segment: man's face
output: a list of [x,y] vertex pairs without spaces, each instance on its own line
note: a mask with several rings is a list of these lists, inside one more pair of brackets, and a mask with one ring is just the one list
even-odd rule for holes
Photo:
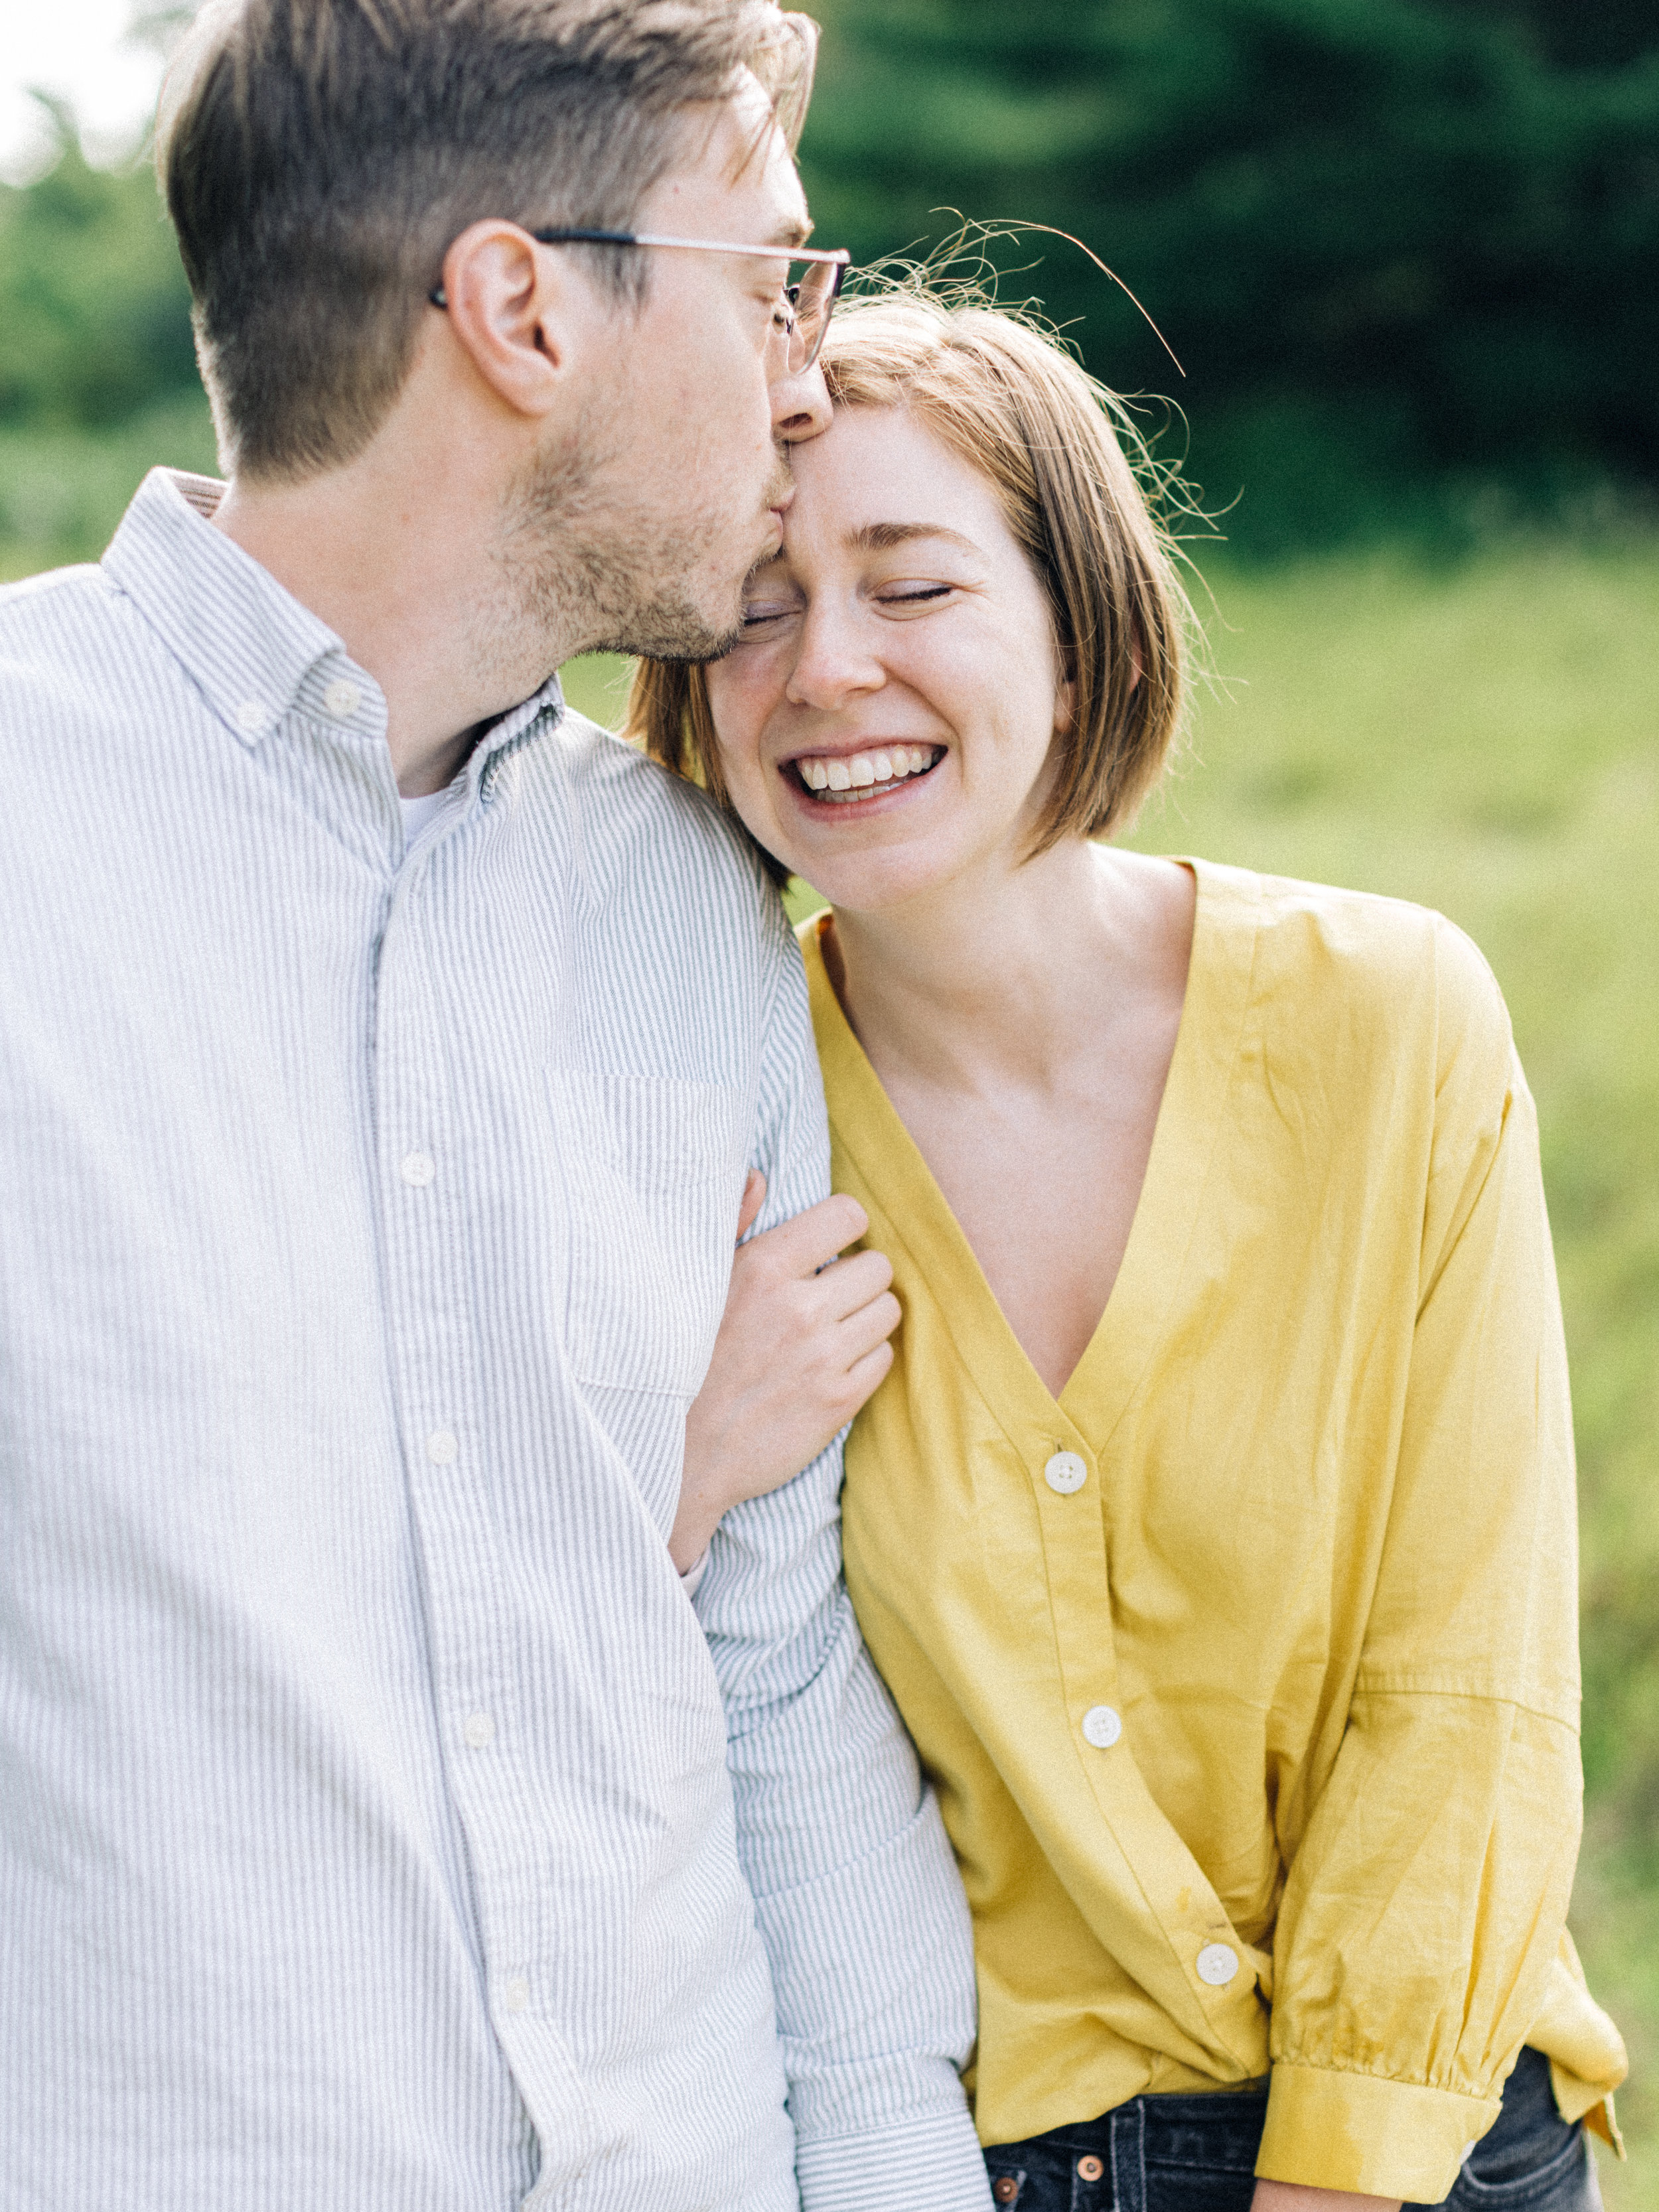
[[574,435],[568,420],[523,485],[516,532],[520,586],[537,599],[539,576],[588,634],[584,646],[671,658],[707,658],[728,644],[740,626],[742,583],[751,568],[776,551],[793,488],[781,447],[823,430],[830,413],[819,369],[792,380],[774,332],[789,246],[802,242],[809,224],[800,182],[760,88],[751,80],[731,102],[690,124],[684,160],[641,203],[634,226],[641,232],[780,246],[779,259],[650,248],[645,305],[614,309],[615,349],[586,385]]

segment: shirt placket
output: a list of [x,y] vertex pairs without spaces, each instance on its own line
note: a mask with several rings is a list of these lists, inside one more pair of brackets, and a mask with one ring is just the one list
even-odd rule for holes
[[419,854],[400,874],[382,940],[378,967],[374,1073],[377,1174],[386,1261],[390,1357],[401,1423],[410,1506],[423,1570],[434,1705],[449,1786],[470,1851],[486,2000],[493,2025],[535,2121],[569,2149],[592,2120],[590,2100],[565,2039],[552,2018],[539,1965],[547,1935],[543,1881],[525,1856],[535,1837],[524,1815],[527,1718],[514,1662],[500,1522],[492,1509],[491,1428],[482,1400],[471,1311],[467,1224],[477,1200],[468,1143],[483,1124],[458,1091],[465,1074],[443,1023],[447,984],[424,915],[434,854],[442,845]]
[[1109,1523],[1101,1462],[1088,1438],[1055,1407],[1048,1424],[1028,1429],[1023,1447],[1036,1500],[1054,1619],[1060,1691],[1067,1732],[1097,1808],[1178,1962],[1184,2003],[1174,2008],[1199,2041],[1231,2054],[1247,2070],[1258,2029],[1255,1984],[1246,1953],[1218,1899],[1151,1796],[1136,1761],[1118,1663],[1111,1603]]

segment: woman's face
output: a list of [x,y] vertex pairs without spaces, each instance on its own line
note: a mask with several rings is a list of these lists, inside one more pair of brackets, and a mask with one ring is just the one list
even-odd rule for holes
[[758,841],[837,905],[869,911],[1020,863],[1049,789],[1055,732],[1069,712],[1069,686],[1060,685],[1048,604],[1035,571],[1006,525],[993,484],[900,408],[839,411],[829,432],[793,454],[797,488],[779,554],[749,580],[741,641],[706,673],[724,774],[734,805]]

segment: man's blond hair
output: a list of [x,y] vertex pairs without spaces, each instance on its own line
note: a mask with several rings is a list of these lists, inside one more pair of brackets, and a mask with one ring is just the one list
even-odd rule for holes
[[[533,227],[629,228],[642,198],[687,149],[691,112],[731,96],[745,69],[760,80],[793,146],[810,92],[817,27],[766,0],[208,0],[170,71],[158,132],[157,162],[192,291],[198,352],[227,465],[247,478],[293,481],[349,461],[378,429],[409,372],[419,325],[449,242],[473,222],[500,216]],[[621,301],[641,295],[647,256],[582,246]]]

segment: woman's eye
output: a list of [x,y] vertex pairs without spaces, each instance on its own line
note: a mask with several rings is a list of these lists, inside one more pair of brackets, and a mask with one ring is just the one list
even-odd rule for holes
[[793,608],[785,605],[763,604],[744,606],[741,618],[744,631],[748,632],[783,619],[793,611]]
[[884,605],[914,605],[937,600],[951,594],[954,587],[948,584],[941,583],[929,586],[889,590],[882,594],[878,603]]

